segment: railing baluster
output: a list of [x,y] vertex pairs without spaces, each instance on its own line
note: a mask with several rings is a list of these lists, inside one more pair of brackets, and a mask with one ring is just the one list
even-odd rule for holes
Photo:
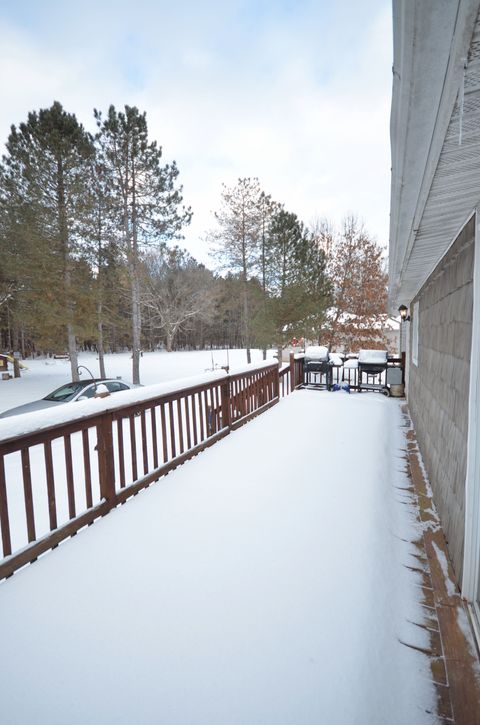
[[166,421],[165,408],[165,404],[161,402],[160,407],[161,422],[162,434],[163,458],[163,463],[167,462],[168,458],[167,434]]
[[51,441],[46,441],[44,444],[44,452],[46,475],[47,488],[48,504],[49,516],[50,530],[53,530],[57,528],[57,521],[56,502],[54,478],[54,473],[52,452]]
[[200,441],[203,442],[205,438],[204,425],[203,408],[202,399],[202,395],[200,391],[198,394],[199,410],[200,432]]
[[247,415],[249,411],[248,400],[248,394],[247,379],[244,377],[242,377],[241,382],[242,387],[243,405],[243,416]]
[[124,418],[120,415],[117,419],[117,436],[118,448],[119,464],[120,486],[122,488],[124,488],[126,484],[125,469],[124,439],[124,435],[123,428]]
[[64,447],[66,471],[68,501],[69,517],[71,519],[75,518],[76,514],[75,497],[74,482],[71,443],[71,436],[68,434],[64,436]]
[[6,481],[4,461],[4,457],[0,455],[0,522],[2,534],[2,538],[3,556],[5,557],[12,554],[10,529],[6,485]]
[[196,446],[198,442],[197,431],[197,411],[195,395],[192,395],[191,398],[192,419],[193,427],[193,438],[194,446]]
[[93,502],[91,476],[90,451],[89,446],[89,438],[88,429],[84,429],[82,432],[82,438],[83,458],[84,466],[85,488],[86,502],[87,508],[92,508]]
[[142,443],[143,465],[143,471],[146,476],[148,469],[148,457],[147,442],[146,421],[146,417],[145,410],[142,410],[140,416],[141,414],[141,429]]
[[230,422],[234,421],[236,417],[237,397],[236,391],[237,389],[236,384],[237,380],[232,380],[234,381],[230,381]]
[[129,414],[130,437],[131,457],[132,479],[133,481],[137,480],[138,476],[137,460],[136,437],[136,433],[135,418],[134,414]]
[[234,382],[235,397],[234,398],[235,403],[234,418],[241,417],[241,407],[240,386],[240,382],[237,378]]
[[231,406],[230,385],[228,380],[227,380],[221,384],[221,399],[222,421],[222,428],[226,428],[230,426],[231,422]]
[[173,403],[171,400],[168,404],[169,411],[169,415],[171,446],[171,454],[172,458],[176,458],[176,452],[175,429],[174,420],[173,407]]
[[36,537],[34,515],[31,475],[29,453],[29,448],[22,448],[21,451],[22,469],[23,479],[24,497],[27,529],[28,541],[30,542],[34,541]]
[[211,412],[209,403],[209,399],[207,390],[204,390],[204,397],[205,417],[206,437],[208,438],[211,434]]
[[187,437],[187,449],[189,450],[191,447],[191,424],[189,406],[189,396],[185,396],[184,399],[185,418],[185,422]]
[[218,389],[216,385],[212,391],[212,433],[216,433],[219,428],[218,415],[219,417],[219,406]]
[[184,445],[183,424],[183,419],[181,407],[181,398],[177,398],[177,416],[179,435],[180,454],[184,453]]
[[158,446],[157,439],[156,416],[156,410],[154,405],[150,409],[151,423],[152,435],[153,457],[153,462],[154,468],[158,468]]

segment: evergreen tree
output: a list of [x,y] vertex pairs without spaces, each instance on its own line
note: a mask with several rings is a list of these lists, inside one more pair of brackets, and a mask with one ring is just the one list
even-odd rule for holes
[[[259,268],[262,291],[262,305],[260,314],[257,318],[256,330],[261,339],[261,343],[263,348],[263,359],[266,359],[268,340],[268,324],[265,325],[268,315],[268,298],[267,277],[268,259],[269,253],[268,246],[268,242],[272,221],[276,212],[278,212],[280,206],[272,200],[271,196],[261,192],[259,200],[260,238],[259,257]],[[260,318],[264,323],[259,323]]]
[[311,326],[312,320],[326,309],[329,299],[329,284],[326,274],[326,263],[324,255],[313,242],[311,236],[295,214],[278,207],[272,218],[267,243],[266,279],[269,296],[266,312],[258,316],[256,323],[264,335],[269,333],[277,345],[280,362],[283,345],[294,336],[304,336],[305,330]]
[[116,202],[117,223],[122,235],[122,241],[129,277],[131,295],[133,379],[134,385],[140,382],[139,368],[141,344],[141,300],[140,277],[142,248],[150,244],[158,244],[165,240],[178,237],[183,224],[190,223],[191,211],[180,206],[182,202],[181,187],[175,185],[179,173],[175,162],[161,166],[162,149],[154,142],[149,141],[146,115],[134,107],[126,106],[124,112],[118,111],[111,105],[105,118],[96,110],[95,115],[99,129],[97,138],[101,153],[101,160],[109,177]]
[[90,259],[95,279],[96,321],[96,343],[101,377],[106,377],[105,360],[105,338],[107,326],[113,324],[121,308],[122,280],[121,270],[123,263],[117,226],[116,203],[107,168],[102,159],[101,148],[97,148],[97,152],[90,165],[89,208],[89,227],[91,255]]
[[[43,327],[43,338],[58,346],[58,340],[66,337],[71,361],[72,379],[78,379],[77,364],[77,335],[85,321],[85,269],[80,271],[78,267],[84,253],[84,227],[88,161],[94,153],[92,139],[78,122],[75,115],[67,113],[57,101],[50,108],[29,113],[27,121],[18,127],[12,126],[3,163],[0,181],[2,203],[3,229],[10,252],[10,264],[18,283],[18,297],[25,303],[36,323]],[[5,215],[5,204],[11,205],[11,211]],[[80,277],[83,285],[75,285]]]

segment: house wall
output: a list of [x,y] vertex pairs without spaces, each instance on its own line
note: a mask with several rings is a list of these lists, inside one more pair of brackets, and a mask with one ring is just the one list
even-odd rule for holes
[[[412,419],[445,533],[456,575],[459,581],[462,573],[465,523],[465,484],[467,443],[470,360],[472,328],[475,221],[473,217],[466,225],[411,304],[412,312],[414,303],[418,301],[418,367],[410,359],[408,387],[408,401]],[[413,317],[410,327],[410,350],[414,322]]]

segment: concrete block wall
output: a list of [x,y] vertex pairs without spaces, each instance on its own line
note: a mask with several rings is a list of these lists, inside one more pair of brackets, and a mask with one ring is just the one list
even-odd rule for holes
[[[465,484],[467,445],[470,360],[472,329],[475,220],[471,218],[412,303],[419,301],[418,356],[418,367],[410,361],[408,396],[409,408],[446,537],[457,579],[461,580],[463,561],[465,506]],[[412,332],[413,318],[410,327]]]

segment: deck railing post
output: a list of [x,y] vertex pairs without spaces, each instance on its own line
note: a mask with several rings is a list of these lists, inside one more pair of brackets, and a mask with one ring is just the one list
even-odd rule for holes
[[280,366],[278,366],[272,371],[273,379],[273,398],[280,398]]
[[227,379],[221,384],[221,400],[222,422],[222,428],[230,428],[231,424],[231,418],[230,414],[231,408],[230,381],[231,380]]
[[294,352],[290,352],[290,392],[293,392],[295,389],[296,380],[295,379],[295,354]]
[[108,413],[102,416],[102,420],[97,426],[97,437],[98,441],[97,445],[98,459],[100,492],[102,497],[109,503],[112,508],[115,504],[115,478],[114,459],[113,436],[112,430],[113,424],[113,415]]

